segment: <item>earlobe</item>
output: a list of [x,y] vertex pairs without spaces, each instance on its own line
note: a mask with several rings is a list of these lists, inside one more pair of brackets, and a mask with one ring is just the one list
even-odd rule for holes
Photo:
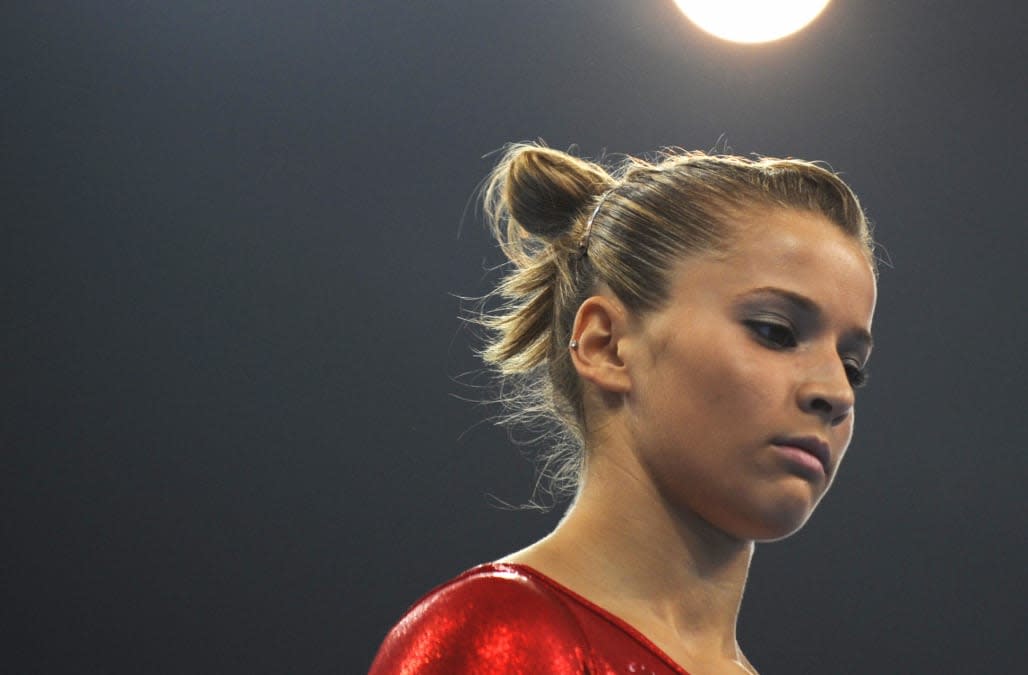
[[631,389],[631,384],[625,364],[619,353],[619,342],[624,334],[628,318],[626,310],[617,299],[598,295],[586,299],[577,312],[569,345],[572,361],[580,376],[605,391],[616,393],[625,393]]

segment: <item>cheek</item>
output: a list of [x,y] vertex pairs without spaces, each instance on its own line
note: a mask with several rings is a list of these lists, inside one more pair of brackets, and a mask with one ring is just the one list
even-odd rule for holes
[[834,431],[838,440],[839,454],[839,464],[847,453],[854,434],[855,422],[854,414],[852,412],[847,420],[838,426]]
[[782,388],[776,385],[782,381],[770,368],[766,360],[754,359],[741,350],[733,355],[727,355],[717,360],[708,360],[698,368],[697,375],[704,392],[709,414],[721,418],[728,417],[736,420],[735,424],[743,424],[754,420],[769,409],[782,395]]
[[731,461],[729,455],[711,451],[717,448],[724,450],[765,436],[766,419],[782,394],[775,386],[776,377],[768,373],[766,363],[750,357],[742,350],[721,349],[692,354],[678,361],[679,366],[665,372],[661,387],[651,393],[662,410],[667,442],[687,444],[708,457],[706,461]]

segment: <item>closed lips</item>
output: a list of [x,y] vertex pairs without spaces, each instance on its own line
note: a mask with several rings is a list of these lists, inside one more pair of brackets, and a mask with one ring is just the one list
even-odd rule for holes
[[826,473],[828,472],[830,463],[830,450],[828,444],[820,439],[815,437],[790,437],[788,438],[779,438],[774,441],[775,445],[790,446],[800,449],[816,457],[821,463]]

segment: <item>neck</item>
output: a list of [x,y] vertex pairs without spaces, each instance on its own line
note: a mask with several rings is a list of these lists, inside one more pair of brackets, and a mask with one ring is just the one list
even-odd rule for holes
[[536,544],[506,559],[531,565],[638,627],[662,647],[670,643],[696,658],[742,659],[736,640],[736,624],[754,543],[735,539],[709,525],[697,515],[673,510],[633,468],[600,458],[591,462],[577,498],[555,531]]

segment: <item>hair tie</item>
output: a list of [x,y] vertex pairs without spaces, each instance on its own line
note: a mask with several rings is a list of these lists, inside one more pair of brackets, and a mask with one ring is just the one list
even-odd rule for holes
[[587,253],[587,249],[590,236],[594,221],[603,204],[613,191],[613,189],[609,189],[602,194],[598,203],[592,212],[586,224],[585,230],[583,235],[579,242],[579,255],[584,258]]

